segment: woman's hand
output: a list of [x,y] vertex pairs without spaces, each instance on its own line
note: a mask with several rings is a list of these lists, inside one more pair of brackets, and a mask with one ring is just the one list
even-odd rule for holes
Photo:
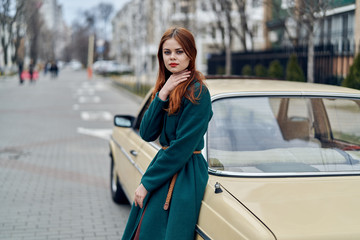
[[143,207],[143,201],[145,198],[148,192],[142,184],[140,184],[136,190],[135,193],[134,201],[136,208],[139,204],[140,209],[141,208]]
[[190,74],[191,72],[186,69],[179,72],[175,73],[172,74],[166,82],[165,84],[160,91],[158,96],[161,100],[165,101],[168,97],[173,89],[175,89],[176,86],[182,82],[186,81],[190,76]]

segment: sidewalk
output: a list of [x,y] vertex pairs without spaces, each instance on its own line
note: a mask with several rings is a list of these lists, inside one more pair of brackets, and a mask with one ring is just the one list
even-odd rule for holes
[[[106,139],[80,133],[77,129],[100,130],[112,130],[112,119],[101,118],[101,113],[106,113],[111,115],[123,113],[133,114],[137,109],[138,103],[134,102],[128,93],[114,88],[109,79],[98,78],[88,79],[85,71],[74,71],[62,70],[56,80],[40,74],[40,80],[32,84],[28,81],[20,86],[17,76],[0,78],[0,186],[0,240],[37,240],[54,239],[89,240],[102,239],[117,240],[121,238],[130,209],[129,205],[119,206],[113,203],[111,198],[109,177],[110,165],[108,143]],[[91,113],[95,118],[84,120],[82,114]]]

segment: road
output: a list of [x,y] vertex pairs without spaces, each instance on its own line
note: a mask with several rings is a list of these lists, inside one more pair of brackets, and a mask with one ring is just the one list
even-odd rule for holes
[[120,206],[112,202],[109,187],[109,175],[110,167],[108,142],[114,114],[135,114],[141,100],[123,90],[114,87],[110,79],[95,77],[88,79],[85,71],[75,71],[63,69],[56,79],[40,74],[39,80],[31,85],[27,80],[23,85],[19,85],[17,77],[0,78],[0,240],[13,240],[24,239],[28,240],[59,239],[83,240],[88,239],[121,239],[130,209],[130,205]]

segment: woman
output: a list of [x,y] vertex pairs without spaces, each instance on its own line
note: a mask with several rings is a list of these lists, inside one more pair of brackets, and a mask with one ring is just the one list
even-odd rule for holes
[[159,69],[157,81],[152,95],[153,100],[143,117],[140,128],[140,135],[146,141],[154,141],[159,137],[160,144],[164,147],[157,154],[141,179],[141,183],[135,192],[134,202],[123,237],[124,240],[135,239],[146,240],[179,239],[183,240],[194,239],[195,228],[206,184],[208,179],[207,164],[201,153],[204,143],[203,138],[212,115],[210,95],[204,83],[204,76],[194,68],[197,52],[194,39],[191,33],[183,28],[170,28],[163,35],[160,42],[158,52]]

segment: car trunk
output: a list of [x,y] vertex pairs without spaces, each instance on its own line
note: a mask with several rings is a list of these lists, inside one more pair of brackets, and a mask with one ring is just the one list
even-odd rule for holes
[[234,196],[265,224],[274,234],[279,239],[284,239],[288,240],[295,239],[327,239],[360,239],[360,177],[356,176],[350,176],[342,177],[329,177],[285,178],[240,178],[240,183],[238,178],[226,178],[219,181],[224,189],[231,193]]

